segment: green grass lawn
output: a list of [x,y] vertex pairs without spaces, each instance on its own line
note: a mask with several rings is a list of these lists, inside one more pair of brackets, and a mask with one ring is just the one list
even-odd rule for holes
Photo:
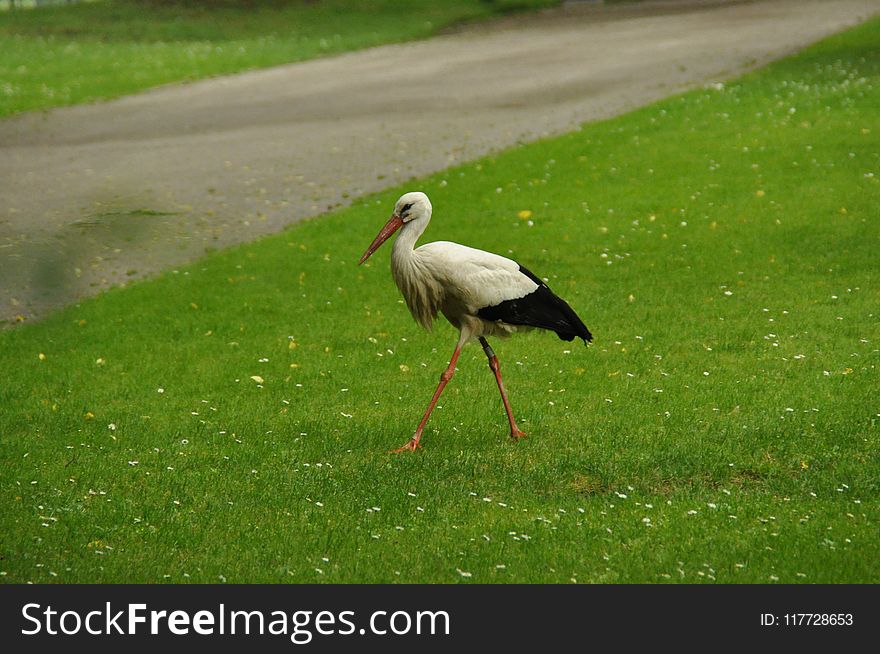
[[120,96],[154,86],[280,64],[382,44],[426,37],[459,22],[556,4],[556,0],[336,0],[271,0],[252,3],[192,2],[147,3],[136,0],[111,0],[30,10],[0,12],[0,116]]
[[[875,20],[732,84],[698,90],[562,137],[519,148],[362,200],[348,209],[66,309],[43,321],[0,334],[0,481],[3,531],[0,572],[6,582],[880,582],[880,422],[878,247],[880,240],[880,21]],[[512,256],[539,274],[580,313],[596,337],[591,348],[536,332],[495,343],[515,410],[530,438],[512,444],[491,372],[479,347],[466,348],[417,455],[389,455],[409,438],[454,347],[457,332],[444,323],[428,335],[413,323],[389,275],[387,246],[361,268],[356,261],[389,214],[398,193],[412,188],[429,192],[436,212],[427,239],[450,239]]]

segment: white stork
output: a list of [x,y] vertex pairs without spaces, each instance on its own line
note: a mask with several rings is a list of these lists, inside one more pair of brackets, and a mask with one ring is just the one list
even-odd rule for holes
[[509,421],[512,439],[526,436],[517,426],[502,381],[498,360],[485,336],[505,336],[524,329],[539,328],[556,332],[561,339],[571,341],[576,337],[582,338],[585,344],[593,339],[589,330],[566,302],[554,294],[542,280],[514,261],[498,255],[446,241],[432,242],[413,249],[430,222],[433,207],[424,192],[409,192],[400,197],[390,218],[359,260],[361,265],[396,231],[401,230],[394,243],[391,258],[392,275],[416,321],[429,330],[439,311],[460,331],[460,336],[448,366],[441,376],[439,384],[411,440],[394,452],[413,451],[419,446],[424,428],[444,388],[452,377],[463,345],[473,338],[479,339],[494,374]]

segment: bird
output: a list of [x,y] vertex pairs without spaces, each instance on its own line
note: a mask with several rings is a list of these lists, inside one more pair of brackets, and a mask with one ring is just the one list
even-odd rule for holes
[[392,215],[360,258],[360,266],[386,241],[397,232],[391,252],[391,273],[414,319],[429,331],[440,312],[459,332],[459,338],[451,358],[423,416],[410,440],[393,453],[413,451],[419,448],[425,426],[443,390],[452,378],[463,345],[478,339],[494,375],[509,422],[511,439],[518,440],[527,436],[517,425],[503,382],[497,357],[486,337],[505,337],[516,332],[537,328],[554,332],[565,342],[581,337],[585,345],[592,341],[592,334],[568,303],[553,293],[545,282],[520,264],[503,256],[447,241],[437,241],[414,247],[430,223],[433,207],[425,192],[407,192],[397,200]]

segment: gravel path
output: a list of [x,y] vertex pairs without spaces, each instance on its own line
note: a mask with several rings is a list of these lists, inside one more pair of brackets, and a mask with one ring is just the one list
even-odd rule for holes
[[195,83],[168,86],[115,101],[24,115],[0,122],[0,320],[31,319],[104,288],[197,258],[207,251],[251,240],[370,192],[521,142],[567,131],[583,122],[608,117],[691,87],[735,76],[880,12],[880,0],[760,0],[754,1],[668,0],[621,7],[574,4],[536,16],[511,18],[474,26],[425,41],[390,46]]

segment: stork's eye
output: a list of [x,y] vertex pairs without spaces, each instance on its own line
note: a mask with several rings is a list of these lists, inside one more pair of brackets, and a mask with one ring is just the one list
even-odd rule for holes
[[414,203],[408,203],[402,207],[401,214],[403,214],[407,212],[412,208],[413,204]]

